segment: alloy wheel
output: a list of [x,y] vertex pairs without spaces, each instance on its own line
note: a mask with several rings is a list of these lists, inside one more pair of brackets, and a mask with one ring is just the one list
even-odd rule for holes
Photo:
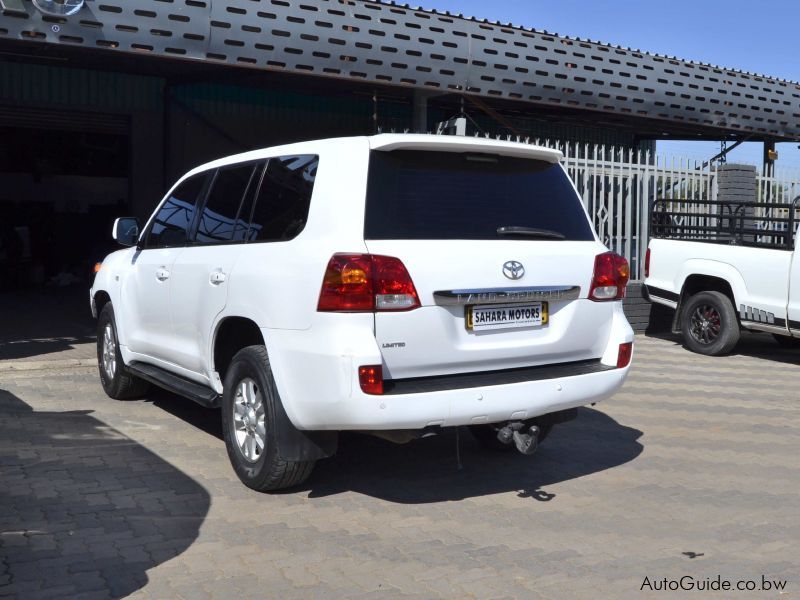
[[114,330],[111,323],[107,323],[104,329],[102,351],[102,361],[104,371],[109,380],[113,380],[116,373],[116,342]]
[[701,304],[696,307],[690,318],[690,332],[693,338],[700,344],[707,345],[713,344],[719,336],[722,327],[720,314],[715,306],[708,304]]
[[244,458],[250,462],[257,462],[264,451],[266,439],[265,418],[265,409],[261,390],[256,381],[250,378],[244,378],[237,386],[233,404],[233,426],[238,449]]

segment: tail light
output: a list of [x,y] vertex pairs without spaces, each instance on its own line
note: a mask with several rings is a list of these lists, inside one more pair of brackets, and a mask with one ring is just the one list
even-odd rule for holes
[[402,261],[394,257],[366,254],[335,254],[329,261],[324,277],[318,304],[318,311],[325,312],[409,311],[419,307],[420,302],[412,280]]
[[359,378],[360,386],[363,392],[370,395],[383,395],[383,384],[382,365],[375,365],[373,366],[363,366],[359,367]]
[[650,276],[650,267],[651,251],[649,247],[646,252],[645,263],[645,276],[646,278]]
[[632,357],[633,343],[629,342],[630,343],[624,343],[619,346],[617,365],[617,368],[624,368],[630,365]]
[[630,273],[628,262],[624,257],[612,252],[596,255],[592,284],[589,293],[589,299],[595,301],[623,300]]

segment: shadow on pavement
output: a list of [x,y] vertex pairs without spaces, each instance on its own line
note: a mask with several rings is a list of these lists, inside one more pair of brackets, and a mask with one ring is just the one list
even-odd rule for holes
[[[451,501],[517,490],[519,496],[542,501],[551,501],[556,496],[541,488],[617,467],[634,459],[642,452],[641,431],[620,424],[600,411],[581,407],[576,420],[556,427],[534,456],[526,457],[513,452],[503,453],[482,449],[465,427],[459,429],[461,463],[463,468],[459,470],[456,452],[456,431],[450,428],[441,435],[415,441],[405,445],[398,445],[371,436],[353,433],[341,433],[338,452],[334,457],[318,462],[308,482],[299,488],[290,489],[283,493],[307,493],[312,499],[352,491],[397,503],[423,503]],[[208,409],[165,391],[153,390],[147,397],[154,405],[216,438],[222,439],[219,411]]]
[[94,589],[119,599],[141,588],[148,580],[146,571],[184,552],[195,540],[211,505],[208,493],[199,484],[133,440],[101,422],[86,411],[37,412],[8,391],[0,390],[0,595],[11,594],[19,598],[35,596],[39,590],[49,590],[53,597],[77,597]]
[[223,435],[220,412],[218,409],[212,409],[204,407],[192,401],[162,389],[153,386],[147,394],[146,401],[174,416],[190,424],[196,428],[222,441]]
[[[796,365],[800,364],[800,343],[795,347],[790,347],[779,344],[772,335],[767,333],[743,331],[740,341],[732,355],[739,355]],[[658,333],[648,333],[646,337],[667,341],[684,348],[686,352],[692,352],[684,347],[682,335],[677,334],[662,332]]]
[[514,491],[521,497],[544,501],[551,501],[556,496],[542,488],[616,467],[635,459],[642,451],[641,431],[621,425],[603,413],[592,409],[582,408],[576,420],[556,427],[534,456],[526,457],[515,452],[503,453],[486,450],[479,446],[464,427],[459,430],[462,469],[458,469],[455,430],[450,430],[440,436],[419,440],[401,447],[369,436],[342,435],[337,456],[319,463],[306,486],[310,497],[320,497],[351,491],[398,503],[424,503],[448,501]]
[[69,350],[75,345],[94,341],[96,324],[91,315],[89,304],[88,285],[75,285],[63,288],[47,288],[0,292],[0,315],[4,316],[3,325],[0,329],[0,360],[25,358]]

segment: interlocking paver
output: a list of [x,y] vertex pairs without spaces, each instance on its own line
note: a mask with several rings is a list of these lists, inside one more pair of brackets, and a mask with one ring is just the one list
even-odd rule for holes
[[237,481],[224,453],[218,414],[158,390],[142,401],[115,402],[103,396],[94,369],[83,367],[0,372],[0,595],[27,598],[89,597],[182,598],[271,597],[292,598],[492,598],[639,597],[642,580],[681,577],[786,578],[788,592],[800,594],[800,352],[781,349],[766,336],[747,336],[739,354],[717,359],[692,355],[669,339],[637,338],[636,363],[628,385],[605,405],[582,409],[578,420],[557,428],[535,457],[485,454],[466,434],[460,436],[462,470],[457,469],[455,436],[451,433],[400,447],[359,435],[344,435],[338,456],[320,463],[310,481],[297,491],[272,495],[255,494]]

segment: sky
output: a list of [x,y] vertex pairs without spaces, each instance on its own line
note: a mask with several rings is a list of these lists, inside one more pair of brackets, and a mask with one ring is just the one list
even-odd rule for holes
[[[600,0],[417,0],[422,6],[526,27],[628,47],[800,82],[800,0],[775,0],[768,2],[749,0]],[[719,142],[660,142],[658,152],[707,159],[719,153]],[[800,151],[797,143],[778,144],[778,169],[800,170]],[[763,150],[761,144],[744,144],[729,154],[729,160],[761,164]]]

